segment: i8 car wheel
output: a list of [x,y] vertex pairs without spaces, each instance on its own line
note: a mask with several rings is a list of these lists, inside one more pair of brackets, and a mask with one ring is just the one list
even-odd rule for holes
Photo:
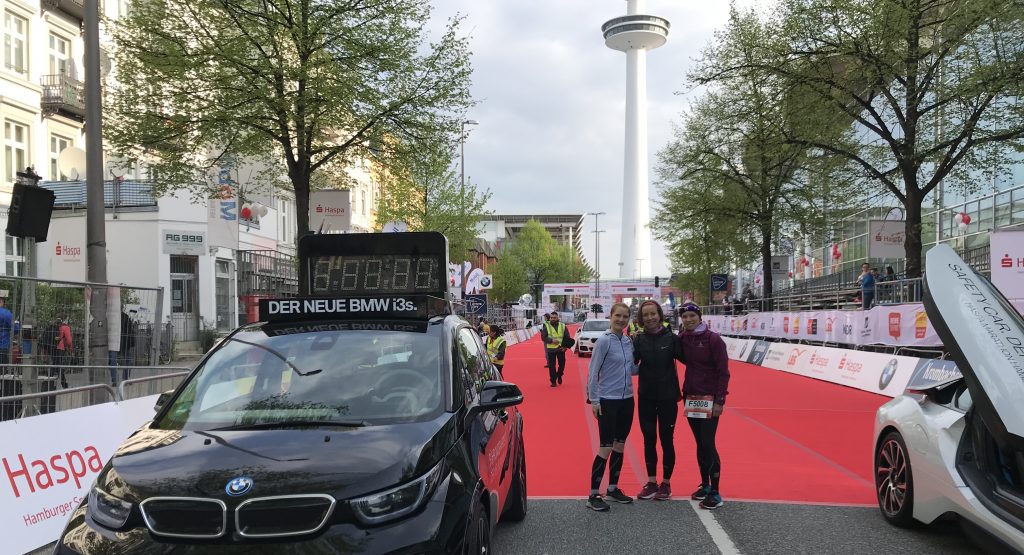
[[491,551],[490,524],[487,513],[482,503],[478,500],[474,505],[474,522],[470,525],[469,532],[465,546],[465,551],[467,555],[488,555]]
[[892,524],[902,527],[914,526],[913,513],[913,486],[912,473],[907,449],[901,435],[895,431],[887,434],[880,443],[875,455],[875,481],[877,501],[883,517]]

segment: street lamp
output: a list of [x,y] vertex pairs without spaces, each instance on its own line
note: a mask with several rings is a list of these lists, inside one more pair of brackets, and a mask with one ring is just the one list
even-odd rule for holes
[[595,235],[595,297],[600,297],[600,262],[599,253],[600,233],[605,232],[598,229],[598,219],[600,215],[605,215],[605,212],[586,213],[595,217],[595,229],[593,232]]
[[460,172],[461,180],[461,188],[460,192],[464,197],[465,185],[465,157],[464,153],[465,133],[465,125],[478,125],[479,123],[474,120],[463,120],[460,125],[460,158],[461,168]]

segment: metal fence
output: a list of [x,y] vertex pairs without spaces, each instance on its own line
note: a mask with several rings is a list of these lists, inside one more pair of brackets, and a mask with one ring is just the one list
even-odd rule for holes
[[[140,367],[157,365],[161,359],[168,360],[170,351],[162,347],[167,339],[158,323],[161,319],[163,290],[159,288],[134,287],[39,279],[16,276],[0,276],[0,299],[5,307],[0,312],[0,397],[39,391],[44,387],[64,386],[77,367],[98,366]],[[89,326],[91,293],[98,289],[105,293],[108,305],[107,332],[108,355],[101,360],[90,360]]]

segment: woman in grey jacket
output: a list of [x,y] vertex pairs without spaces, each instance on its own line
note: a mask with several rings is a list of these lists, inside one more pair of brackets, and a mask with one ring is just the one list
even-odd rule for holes
[[609,472],[609,484],[606,497],[619,503],[632,503],[633,499],[622,492],[617,486],[618,478],[622,468],[625,443],[632,424],[634,411],[632,376],[638,373],[634,361],[632,341],[624,332],[629,320],[630,311],[628,305],[617,303],[611,307],[610,329],[597,339],[588,370],[588,398],[598,422],[600,446],[592,465],[591,486],[587,507],[596,511],[606,511],[610,508],[598,491],[607,465]]

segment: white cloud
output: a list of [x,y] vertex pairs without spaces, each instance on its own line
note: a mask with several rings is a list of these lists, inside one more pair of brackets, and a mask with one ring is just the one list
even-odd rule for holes
[[[601,276],[614,277],[618,274],[622,196],[625,66],[625,56],[604,46],[600,28],[604,21],[627,13],[624,1],[564,0],[528,3],[522,0],[436,0],[434,15],[436,24],[457,13],[466,14],[465,29],[470,32],[473,68],[473,94],[480,104],[468,116],[481,124],[472,128],[466,143],[466,175],[494,194],[488,207],[498,213],[578,213],[603,211],[601,249]],[[693,60],[726,22],[729,8],[726,2],[689,2],[650,0],[645,12],[667,18],[673,24],[667,44],[647,55],[650,175],[653,181],[655,154],[669,142],[673,124],[691,97],[674,93],[684,90],[686,73]],[[663,246],[654,242],[654,272],[665,277],[669,272]],[[587,233],[584,252],[592,259],[594,251],[594,234]],[[644,274],[650,274],[650,262],[644,262]],[[587,223],[588,232],[594,228],[592,218]],[[657,188],[651,183],[652,198]]]

